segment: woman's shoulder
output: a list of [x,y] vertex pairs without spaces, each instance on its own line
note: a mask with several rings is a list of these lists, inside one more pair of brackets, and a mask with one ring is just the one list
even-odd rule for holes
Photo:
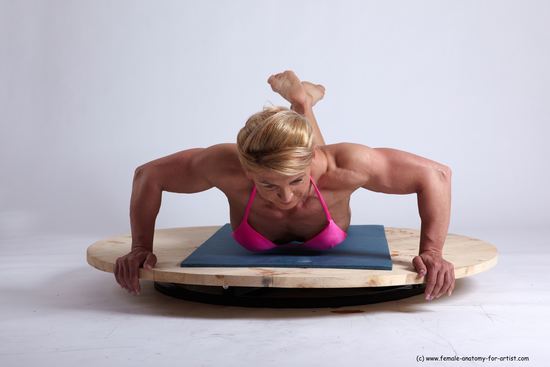
[[350,168],[354,166],[354,162],[366,158],[369,154],[371,148],[365,145],[361,144],[346,142],[340,143],[321,146],[319,147],[325,154],[329,163],[330,168]]
[[362,181],[362,178],[354,168],[357,162],[368,158],[364,155],[370,148],[364,145],[353,143],[344,142],[340,143],[325,145],[316,147],[321,151],[325,164],[322,165],[320,178],[328,189],[341,190],[349,190],[354,191]]
[[239,191],[250,186],[250,182],[246,176],[246,175],[238,157],[238,152],[236,144],[232,143],[222,143],[208,147],[209,153],[209,162],[212,166],[215,186],[227,194],[230,194],[235,191]]
[[348,142],[339,142],[341,143],[330,144],[319,146],[317,147],[328,154],[335,156],[341,155],[355,151],[355,150],[369,148],[369,147],[363,144],[354,143]]

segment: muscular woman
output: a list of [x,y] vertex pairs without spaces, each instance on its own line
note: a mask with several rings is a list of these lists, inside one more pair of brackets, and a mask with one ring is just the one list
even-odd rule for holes
[[251,116],[238,134],[236,144],[219,144],[204,148],[187,149],[142,165],[135,170],[130,207],[132,247],[128,254],[117,259],[114,272],[116,280],[122,287],[134,294],[140,294],[139,268],[152,269],[157,260],[153,252],[153,238],[156,217],[160,209],[162,192],[193,193],[204,191],[214,187],[222,191],[228,199],[230,220],[235,240],[250,251],[262,251],[294,241],[302,242],[299,246],[324,250],[336,246],[344,240],[351,220],[350,197],[355,190],[363,189],[390,194],[417,194],[421,226],[419,254],[413,258],[412,264],[419,277],[426,276],[425,298],[430,300],[446,294],[450,296],[455,286],[454,266],[443,258],[442,251],[449,225],[451,200],[451,169],[445,165],[401,150],[385,148],[371,148],[362,144],[343,143],[326,145],[313,113],[313,105],[325,96],[323,86],[301,81],[292,71],[285,71],[267,79],[272,89],[291,103],[290,109],[283,107],[269,107]]

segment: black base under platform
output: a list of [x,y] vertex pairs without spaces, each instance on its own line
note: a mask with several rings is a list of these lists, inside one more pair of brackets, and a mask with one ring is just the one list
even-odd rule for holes
[[156,290],[166,295],[186,300],[211,304],[247,307],[288,308],[310,308],[351,306],[378,303],[406,298],[423,293],[425,288],[425,284],[379,287],[349,288],[283,288],[261,287],[229,287],[225,289],[220,286],[208,286],[155,282],[154,286]]

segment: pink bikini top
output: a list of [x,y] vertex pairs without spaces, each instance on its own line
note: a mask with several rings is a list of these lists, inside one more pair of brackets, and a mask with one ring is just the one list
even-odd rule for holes
[[327,206],[320,192],[310,175],[310,179],[314,187],[318,197],[322,205],[329,223],[324,229],[312,238],[303,243],[290,243],[283,245],[278,245],[269,240],[252,228],[248,222],[248,218],[251,206],[256,194],[256,186],[253,188],[246,207],[244,216],[241,223],[232,233],[233,238],[241,245],[245,248],[251,251],[256,252],[269,250],[278,247],[290,245],[294,247],[304,248],[318,250],[325,250],[334,247],[344,241],[348,234],[338,226],[331,217]]

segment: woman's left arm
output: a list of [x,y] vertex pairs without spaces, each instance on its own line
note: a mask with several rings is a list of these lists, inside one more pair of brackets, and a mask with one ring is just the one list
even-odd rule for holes
[[442,252],[450,221],[451,197],[451,169],[446,165],[403,151],[387,148],[372,148],[357,144],[342,144],[339,155],[339,166],[346,166],[358,180],[357,185],[372,191],[390,194],[417,194],[419,212],[421,219],[421,229],[419,253],[413,260],[413,265],[420,276],[426,276],[427,281],[425,293],[427,301],[436,298],[446,293],[451,294],[455,284],[454,265],[443,259]]

